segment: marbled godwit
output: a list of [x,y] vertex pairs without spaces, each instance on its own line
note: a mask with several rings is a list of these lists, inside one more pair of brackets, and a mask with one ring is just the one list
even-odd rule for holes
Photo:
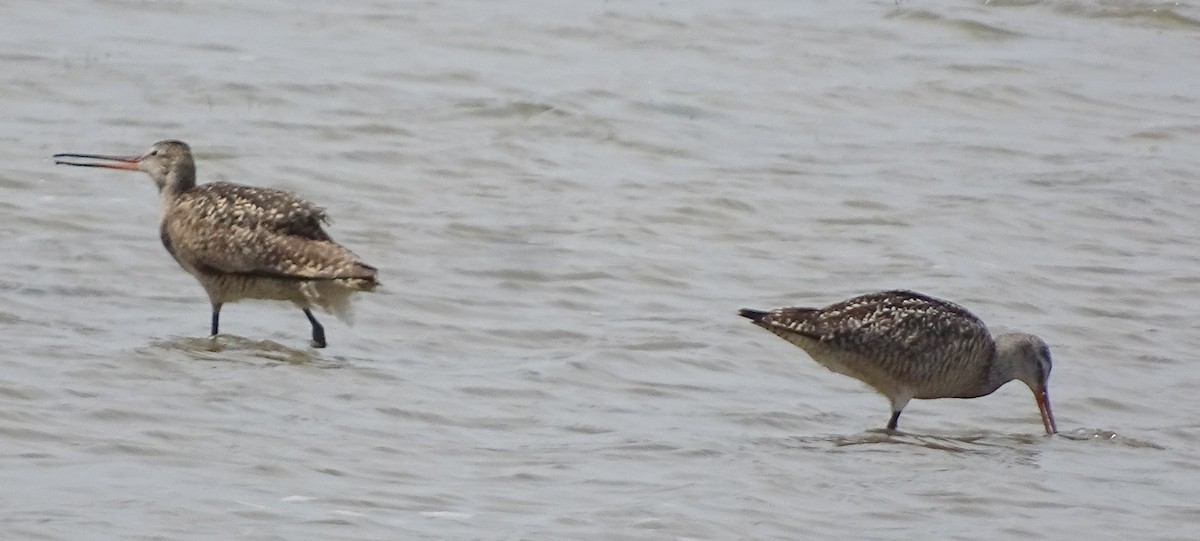
[[1013,379],[1023,381],[1033,392],[1047,435],[1054,434],[1056,429],[1049,402],[1047,386],[1052,364],[1048,346],[1037,336],[1024,333],[1002,334],[993,339],[983,322],[961,306],[910,291],[887,291],[859,296],[821,308],[782,308],[769,311],[742,309],[738,314],[804,350],[815,360],[830,370],[862,380],[891,401],[892,415],[887,427],[890,432],[896,430],[900,413],[911,399],[972,398],[988,395]]
[[[320,225],[328,220],[324,210],[286,191],[219,182],[197,185],[193,158],[189,146],[180,141],[168,140],[157,142],[142,156],[123,157],[86,154],[55,154],[55,164],[143,171],[152,177],[160,193],[160,236],[164,247],[184,269],[196,277],[207,293],[212,305],[211,334],[217,336],[221,305],[243,299],[287,300],[301,308],[312,326],[312,345],[319,348],[326,345],[323,327],[312,314],[311,307],[320,307],[342,319],[349,313],[351,292],[372,290],[377,284],[375,268],[365,263],[347,249],[334,242]],[[72,162],[63,158],[84,158],[101,162]]]

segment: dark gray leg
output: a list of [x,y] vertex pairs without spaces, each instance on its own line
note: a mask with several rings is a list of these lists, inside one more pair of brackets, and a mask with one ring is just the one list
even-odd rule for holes
[[897,430],[898,421],[901,411],[894,411],[887,426],[887,430],[893,432]]
[[326,341],[323,327],[316,319],[309,309],[304,309],[303,311],[310,322],[312,326],[312,345],[316,348],[322,348],[326,347]]
[[219,313],[222,305],[220,303],[212,304],[211,332],[211,335],[215,337],[219,331]]

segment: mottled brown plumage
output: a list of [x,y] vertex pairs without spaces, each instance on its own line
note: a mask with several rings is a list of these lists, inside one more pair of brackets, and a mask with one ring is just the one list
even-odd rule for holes
[[[288,300],[301,308],[312,325],[314,347],[325,347],[324,331],[311,312],[311,307],[320,307],[342,318],[348,317],[350,293],[371,290],[377,285],[375,268],[361,261],[355,254],[333,241],[321,226],[328,221],[324,210],[286,191],[219,182],[196,185],[195,166],[189,147],[181,141],[166,140],[158,142],[140,157],[121,157],[86,154],[55,154],[58,164],[145,171],[152,177],[160,193],[160,236],[165,248],[185,270],[194,275],[208,293],[212,306],[212,335],[217,335],[221,305],[243,299]],[[69,162],[62,158],[86,158],[102,162]]]
[[1001,334],[994,340],[983,322],[960,305],[913,292],[897,290],[862,295],[821,308],[782,308],[770,311],[743,309],[739,314],[804,350],[815,360],[832,371],[859,379],[890,399],[893,408],[888,430],[895,430],[902,410],[911,399],[972,398],[987,395],[1015,378],[1026,383],[1034,393],[1048,435],[1056,431],[1048,400],[1047,383],[1051,368],[1049,348],[1039,337],[1024,333]]

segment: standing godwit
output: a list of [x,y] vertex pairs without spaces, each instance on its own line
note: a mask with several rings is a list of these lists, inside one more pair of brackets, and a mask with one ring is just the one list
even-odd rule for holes
[[[313,347],[326,347],[323,326],[315,319],[310,308],[319,307],[344,319],[350,307],[350,295],[355,291],[370,291],[377,285],[375,268],[359,260],[352,252],[333,241],[320,225],[328,220],[324,210],[286,191],[219,182],[196,185],[195,164],[187,143],[168,139],[154,144],[144,155],[128,157],[65,153],[53,155],[56,164],[144,171],[154,180],[160,195],[160,235],[163,245],[183,269],[195,276],[207,293],[212,305],[211,334],[217,336],[221,305],[243,299],[287,300],[301,308],[311,324]],[[84,158],[101,162],[71,162],[63,158]]]
[[895,432],[901,412],[911,399],[974,398],[988,395],[1013,379],[1023,381],[1033,392],[1047,435],[1057,433],[1049,402],[1047,386],[1052,364],[1048,345],[1038,337],[1027,333],[1002,334],[993,339],[983,322],[964,308],[953,303],[909,291],[895,290],[862,295],[821,308],[782,308],[769,311],[742,309],[738,314],[804,350],[815,360],[830,370],[861,380],[891,400],[892,413],[887,429]]

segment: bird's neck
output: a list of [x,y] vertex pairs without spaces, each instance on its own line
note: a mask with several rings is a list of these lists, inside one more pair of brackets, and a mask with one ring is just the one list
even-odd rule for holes
[[995,347],[992,361],[989,365],[988,374],[983,384],[986,388],[984,394],[989,394],[1005,384],[1016,378],[1016,366],[1020,353],[1018,345],[1011,335],[1001,335],[995,338]]
[[188,155],[170,166],[164,173],[156,172],[151,173],[163,198],[172,199],[190,190],[196,186],[196,171],[194,163]]
[[170,209],[182,195],[196,186],[194,166],[185,163],[186,167],[177,167],[168,172],[165,178],[159,183],[160,205],[160,217],[164,219]]
[[194,167],[180,167],[169,172],[165,184],[162,188],[162,192],[166,195],[177,196],[195,187],[196,184]]

